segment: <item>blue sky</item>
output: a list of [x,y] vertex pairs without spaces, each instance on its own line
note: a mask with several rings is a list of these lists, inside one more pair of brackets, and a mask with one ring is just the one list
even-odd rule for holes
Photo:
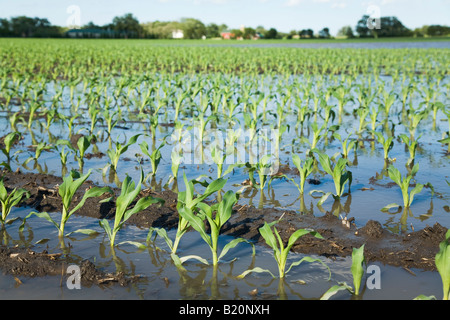
[[55,25],[66,26],[69,18],[74,15],[74,11],[68,13],[68,8],[74,5],[79,7],[79,17],[82,25],[92,21],[97,24],[102,25],[111,22],[114,17],[128,13],[132,13],[140,22],[178,20],[184,17],[197,18],[206,24],[214,22],[219,24],[224,23],[231,28],[238,28],[243,25],[253,27],[261,25],[266,28],[275,27],[278,31],[286,32],[310,28],[316,32],[325,27],[330,28],[331,33],[335,34],[340,27],[347,25],[354,27],[362,15],[366,14],[371,6],[375,6],[382,16],[395,16],[408,28],[420,27],[426,24],[437,24],[450,25],[450,0],[146,0],[88,0],[0,0],[0,17],[7,18],[20,15],[45,18]]

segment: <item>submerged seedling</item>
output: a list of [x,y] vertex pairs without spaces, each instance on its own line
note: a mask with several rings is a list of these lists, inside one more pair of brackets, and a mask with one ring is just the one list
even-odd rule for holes
[[136,186],[134,181],[128,176],[123,180],[121,188],[121,193],[116,200],[116,209],[114,219],[114,224],[112,229],[107,219],[103,219],[99,222],[100,226],[104,229],[109,239],[111,248],[115,245],[115,239],[118,232],[126,221],[133,215],[144,210],[154,203],[164,204],[164,200],[159,198],[154,198],[151,196],[142,197],[131,207],[132,203],[136,200],[141,191],[141,187],[144,177],[143,172],[141,172],[141,176],[138,185]]
[[[213,259],[213,266],[216,266],[222,257],[231,249],[242,242],[252,243],[242,238],[236,238],[227,243],[223,248],[220,255],[218,257],[218,242],[221,229],[226,222],[231,218],[233,207],[238,201],[237,195],[232,191],[227,191],[224,195],[221,201],[211,206],[203,202],[199,202],[196,206],[196,210],[192,210],[184,206],[178,210],[179,214],[187,221],[188,221],[190,226],[196,230],[207,244],[211,250]],[[208,234],[205,222],[209,223],[210,231]],[[196,258],[197,260],[204,261],[196,256],[188,256],[188,258]],[[186,260],[186,257],[180,258],[182,262]]]
[[29,197],[30,193],[26,190],[21,188],[20,189],[14,188],[8,195],[8,193],[4,184],[3,179],[0,179],[0,202],[2,210],[2,213],[0,221],[2,225],[8,224],[12,220],[6,220],[11,211],[14,206],[16,206],[23,200],[24,196]]
[[389,160],[389,153],[392,149],[394,145],[393,137],[392,136],[385,138],[381,132],[372,131],[372,132],[376,137],[377,141],[382,145],[384,153],[384,158],[385,160]]
[[352,180],[352,172],[346,169],[347,164],[348,160],[344,158],[339,158],[333,168],[331,158],[326,154],[321,152],[316,149],[312,151],[317,153],[319,157],[319,161],[321,165],[325,172],[331,175],[334,182],[335,188],[335,193],[329,192],[325,193],[324,191],[320,190],[313,190],[309,193],[319,192],[324,194],[319,201],[320,206],[331,194],[335,200],[339,200],[343,195],[346,183],[348,183],[348,189],[350,193],[350,189]]
[[362,278],[364,274],[364,267],[365,263],[364,250],[365,245],[364,244],[359,248],[353,248],[352,253],[352,263],[351,270],[353,278],[353,283],[354,287],[349,286],[346,282],[340,282],[336,285],[332,286],[323,296],[322,294],[321,300],[327,300],[339,291],[344,290],[348,290],[352,294],[359,295]]
[[445,240],[440,243],[439,247],[439,251],[435,257],[435,263],[442,280],[443,288],[443,300],[448,300],[450,292],[450,230],[448,230],[445,236]]
[[[307,234],[309,234],[320,239],[324,238],[316,231],[305,229],[299,229],[292,233],[286,246],[285,245],[275,225],[280,221],[278,220],[275,221],[271,223],[265,222],[263,227],[258,230],[265,241],[273,250],[273,254],[278,267],[279,278],[284,278],[289,271],[295,266],[299,265],[303,262],[319,262],[329,270],[329,275],[331,278],[331,272],[328,266],[323,263],[322,260],[306,256],[299,260],[292,263],[286,271],[286,266],[288,255],[292,247],[299,238]],[[267,269],[263,269],[259,267],[258,267],[244,271],[238,278],[243,278],[250,273],[255,272],[261,273],[262,272],[267,272],[275,277],[271,271]]]
[[[195,211],[200,203],[214,193],[222,189],[226,183],[226,180],[221,178],[215,180],[210,183],[202,183],[207,186],[203,194],[194,195],[194,182],[199,182],[195,180],[188,181],[184,172],[183,177],[186,189],[178,193],[177,210],[190,210],[191,212]],[[179,214],[179,218],[176,235],[175,236],[175,242],[169,239],[164,229],[151,229],[152,234],[155,231],[166,240],[166,242],[170,249],[172,254],[176,254],[181,238],[187,231],[190,225],[188,220],[184,218],[182,214]]]
[[5,147],[1,149],[1,150],[7,158],[8,163],[11,159],[12,158],[10,154],[12,146],[20,139],[20,133],[16,132],[12,132],[8,134],[7,134],[4,139],[3,142],[5,146]]
[[[416,183],[415,187],[409,192],[410,181],[415,175],[419,169],[419,164],[415,164],[411,170],[411,172],[402,177],[400,171],[391,164],[388,168],[388,172],[389,176],[400,188],[402,193],[403,199],[403,203],[405,208],[409,208],[413,201],[415,195],[421,192],[424,185],[420,184],[421,183]],[[382,211],[386,211],[390,208],[399,207],[395,202],[383,208]]]
[[110,166],[116,173],[119,160],[121,155],[126,152],[131,145],[135,143],[141,134],[137,134],[137,135],[132,136],[127,143],[123,145],[119,142],[115,142],[115,149],[108,149],[107,152],[108,157],[109,155],[110,161]]

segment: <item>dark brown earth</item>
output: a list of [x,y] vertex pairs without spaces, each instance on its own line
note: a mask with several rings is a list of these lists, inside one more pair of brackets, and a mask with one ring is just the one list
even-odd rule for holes
[[[237,204],[234,208],[234,213],[229,221],[223,227],[222,234],[248,239],[265,246],[264,240],[260,235],[258,230],[264,223],[280,219],[277,228],[282,238],[286,242],[294,231],[301,228],[310,228],[319,232],[325,239],[318,239],[308,235],[300,238],[293,247],[294,252],[320,255],[328,257],[343,257],[351,255],[353,249],[365,244],[366,263],[377,262],[405,268],[418,268],[424,270],[436,270],[434,260],[439,248],[439,243],[445,239],[446,228],[437,223],[417,231],[404,234],[394,234],[387,230],[377,221],[368,221],[365,226],[358,228],[353,224],[349,228],[343,225],[340,218],[328,213],[321,217],[316,217],[310,214],[300,214],[293,211],[269,208],[259,209],[252,206]],[[56,188],[62,183],[62,179],[56,176],[30,173],[10,172],[6,171],[1,172],[6,189],[23,188],[32,194],[21,205],[29,206],[39,211],[56,212],[61,210],[62,205]],[[16,248],[0,248],[0,267],[5,273],[29,275],[60,274],[62,262],[57,257],[42,253],[26,253],[30,249]],[[164,206],[154,205],[133,216],[126,222],[140,227],[162,227],[168,229],[176,228],[178,223],[177,202],[177,194],[171,191],[155,192],[147,188],[141,192],[140,196],[151,195],[165,200]],[[76,214],[83,215],[98,219],[113,218],[115,210],[114,200],[100,204],[98,198],[90,198]],[[96,271],[92,264],[87,261],[83,263],[90,271],[90,279],[94,282],[101,283],[102,279],[113,279],[118,282],[124,280],[123,275],[104,275]],[[93,186],[92,181],[86,181],[74,199],[73,206],[80,200],[85,190]],[[116,196],[120,194],[120,189],[114,189]],[[18,253],[23,259],[12,258]],[[35,267],[32,262],[38,260]],[[109,197],[105,194],[101,199]],[[49,265],[44,267],[45,262]]]

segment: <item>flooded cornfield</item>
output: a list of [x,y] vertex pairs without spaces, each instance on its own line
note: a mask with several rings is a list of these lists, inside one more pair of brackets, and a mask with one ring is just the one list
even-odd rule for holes
[[448,41],[440,41],[438,47],[400,46],[377,47],[369,45],[303,48],[279,45],[186,45],[187,42],[98,40],[39,40],[1,39],[0,54],[0,197],[2,208],[0,298],[5,299],[81,299],[212,300],[383,299],[448,298],[450,202],[450,129]]

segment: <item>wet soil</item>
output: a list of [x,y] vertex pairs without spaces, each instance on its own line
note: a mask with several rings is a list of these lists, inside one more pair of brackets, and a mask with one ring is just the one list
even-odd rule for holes
[[75,264],[80,267],[81,285],[88,287],[93,285],[106,286],[114,284],[118,284],[122,286],[126,286],[133,281],[137,280],[137,277],[131,277],[127,276],[122,272],[114,273],[105,273],[97,269],[93,263],[88,260],[76,261],[69,259],[61,253],[55,253],[51,254],[46,251],[38,252],[34,251],[29,248],[11,247],[0,246],[0,267],[4,273],[13,275],[19,285],[21,282],[20,278],[25,277],[60,276],[62,284],[65,284],[67,276],[66,272],[68,265]]
[[[437,223],[424,229],[402,234],[394,234],[387,230],[377,221],[370,220],[363,226],[358,228],[355,220],[351,219],[350,227],[343,224],[341,219],[330,213],[317,217],[310,214],[303,214],[293,211],[270,208],[259,209],[252,206],[237,204],[234,208],[234,213],[228,222],[223,226],[222,234],[245,238],[265,246],[264,240],[260,235],[258,230],[264,223],[280,219],[276,227],[285,243],[294,231],[301,228],[310,228],[319,232],[325,239],[320,239],[307,235],[300,238],[291,249],[296,252],[326,256],[330,258],[350,256],[353,249],[365,244],[366,263],[377,262],[407,269],[414,268],[425,270],[436,270],[434,259],[439,249],[439,243],[445,239],[446,228]],[[30,197],[20,204],[31,207],[38,211],[55,212],[61,211],[62,205],[57,189],[62,182],[61,177],[32,173],[10,172],[6,171],[0,173],[8,190],[15,188],[24,188],[30,192]],[[43,271],[56,274],[61,274],[60,261],[53,256],[35,253],[31,254],[22,248],[0,248],[0,269],[9,274],[41,275]],[[132,216],[126,223],[144,228],[159,227],[170,229],[176,228],[178,223],[177,202],[177,194],[169,190],[158,192],[148,189],[141,191],[140,197],[149,195],[165,199],[163,206],[156,204],[141,212]],[[77,214],[99,219],[114,217],[115,207],[114,199],[104,203],[98,202],[111,196],[107,194],[99,198],[89,198]],[[92,181],[86,181],[75,196],[72,207],[78,203],[86,189],[94,186]],[[90,279],[95,282],[107,278],[121,282],[121,275],[91,275]],[[10,257],[16,255],[26,255],[26,259],[14,259]],[[120,193],[120,189],[112,189],[117,197]],[[36,265],[29,263],[40,258]],[[94,267],[87,262],[83,262],[87,266]]]

